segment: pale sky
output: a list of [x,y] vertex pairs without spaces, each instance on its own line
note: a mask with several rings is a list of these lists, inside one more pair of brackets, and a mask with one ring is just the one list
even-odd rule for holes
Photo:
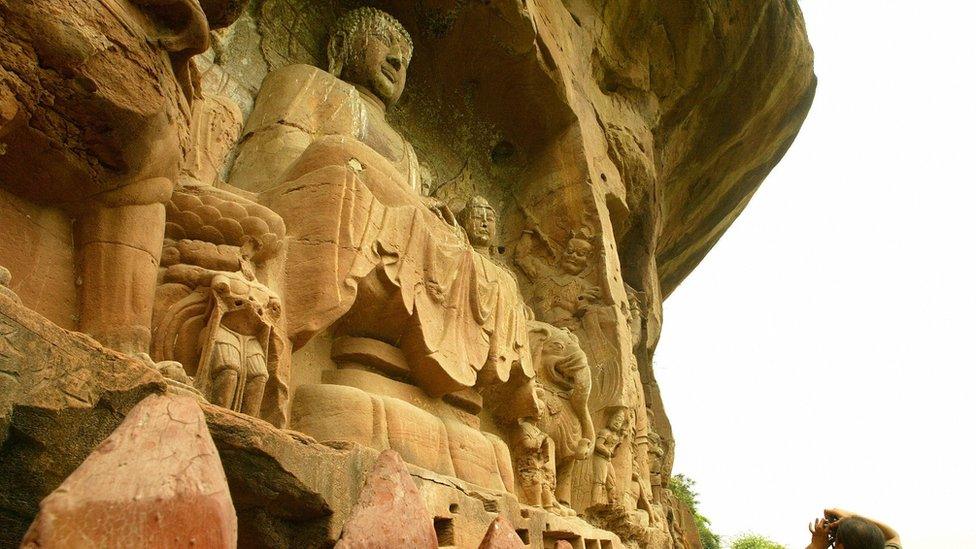
[[721,241],[665,303],[664,333],[654,362],[677,441],[676,470],[697,480],[702,512],[713,520],[714,531],[729,537],[752,530],[792,547],[804,548],[810,539],[805,526],[826,506],[844,507],[889,523],[901,534],[906,549],[976,547],[976,348],[976,106],[976,32],[976,5],[971,1],[844,0],[800,0],[816,58],[819,85],[814,105],[795,143]]

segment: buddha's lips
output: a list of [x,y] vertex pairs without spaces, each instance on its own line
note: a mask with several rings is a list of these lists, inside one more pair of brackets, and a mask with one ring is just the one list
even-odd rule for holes
[[385,66],[381,67],[382,74],[392,83],[396,84],[398,80],[396,72],[389,68]]

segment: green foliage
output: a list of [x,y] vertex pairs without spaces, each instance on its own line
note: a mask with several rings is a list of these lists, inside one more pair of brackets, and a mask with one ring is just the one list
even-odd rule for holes
[[671,477],[669,483],[669,488],[676,498],[686,505],[693,514],[703,549],[719,549],[721,538],[710,529],[710,521],[699,513],[697,509],[698,503],[698,494],[694,490],[695,481],[688,477],[682,474],[678,474]]
[[748,534],[737,537],[732,543],[730,549],[787,549],[784,545],[775,542],[763,536],[755,534]]
[[721,537],[713,532],[710,527],[710,521],[696,512],[694,514],[697,527],[702,544],[703,549],[720,549]]
[[697,499],[698,495],[694,490],[695,481],[687,477],[683,474],[677,474],[670,477],[669,484],[669,488],[675,496],[693,511],[695,511],[699,502]]

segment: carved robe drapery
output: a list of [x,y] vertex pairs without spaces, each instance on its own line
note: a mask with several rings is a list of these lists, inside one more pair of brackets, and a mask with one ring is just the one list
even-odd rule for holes
[[233,185],[259,192],[259,201],[283,216],[290,238],[286,267],[286,303],[299,304],[289,312],[288,334],[297,347],[338,322],[341,334],[376,339],[401,348],[410,359],[410,380],[435,397],[470,387],[483,377],[505,381],[516,363],[532,378],[525,323],[526,316],[513,275],[479,255],[468,244],[459,227],[450,226],[430,210],[419,194],[418,161],[410,143],[389,128],[383,113],[368,105],[357,88],[313,66],[295,65],[275,71],[264,81],[229,180]]
[[526,332],[526,318],[514,278],[504,269],[475,252],[459,234],[428,209],[397,169],[372,149],[352,139],[335,136],[320,139],[308,147],[292,167],[283,184],[262,194],[263,201],[281,214],[294,237],[289,247],[287,302],[303,304],[290,312],[289,329],[292,339],[299,344],[335,323],[353,307],[363,279],[375,271],[396,288],[396,300],[408,319],[397,344],[407,352],[414,381],[433,397],[473,386],[482,375],[508,381],[513,366],[521,368],[526,377],[533,377]]

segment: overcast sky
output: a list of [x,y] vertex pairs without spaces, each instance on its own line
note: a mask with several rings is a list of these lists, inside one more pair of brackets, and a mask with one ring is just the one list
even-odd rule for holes
[[841,506],[889,522],[901,534],[906,549],[976,547],[976,281],[976,89],[975,5],[971,1],[843,0],[801,0],[814,52],[819,85],[814,105],[794,145],[726,235],[666,302],[663,336],[656,357],[656,370],[678,443],[675,470],[696,479],[703,512],[723,536],[752,530],[792,547],[806,547],[806,524],[826,506]]

